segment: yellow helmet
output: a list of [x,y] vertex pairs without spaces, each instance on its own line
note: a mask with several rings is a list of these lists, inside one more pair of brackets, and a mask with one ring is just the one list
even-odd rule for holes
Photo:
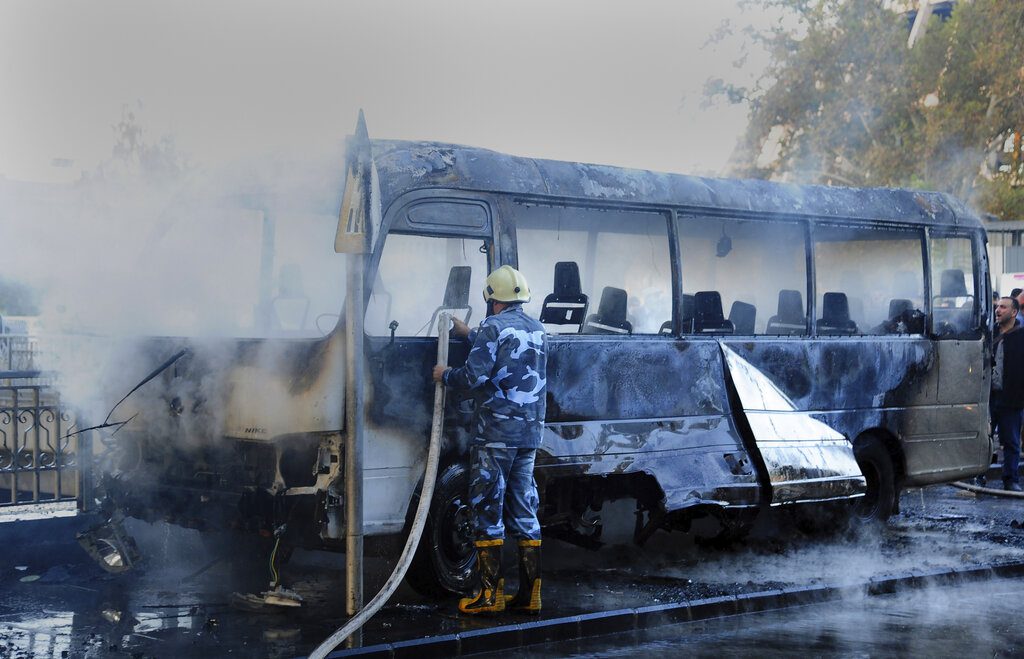
[[483,296],[485,301],[493,300],[501,303],[529,302],[531,298],[529,287],[525,277],[517,270],[507,265],[504,265],[492,272],[487,278]]

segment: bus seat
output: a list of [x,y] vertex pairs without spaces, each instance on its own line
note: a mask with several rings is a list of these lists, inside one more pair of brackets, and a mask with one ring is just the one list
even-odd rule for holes
[[554,268],[554,277],[553,292],[545,297],[539,319],[541,323],[559,325],[574,325],[578,330],[583,325],[589,303],[588,296],[582,293],[578,266],[576,262],[557,262]]
[[734,324],[736,334],[747,335],[753,335],[755,331],[756,307],[752,304],[740,301],[734,301],[730,309],[728,320]]
[[951,336],[969,329],[972,323],[972,316],[974,304],[974,296],[967,291],[965,272],[959,269],[946,269],[941,272],[939,295],[933,297],[933,324],[936,333],[942,336]]
[[913,310],[913,305],[910,299],[891,299],[889,303],[888,319],[892,321],[898,320],[904,313]]
[[959,297],[967,297],[969,294],[966,287],[965,280],[965,273],[959,269],[947,269],[942,271],[940,282],[940,297],[952,298]]
[[583,334],[632,334],[632,324],[626,319],[627,313],[627,294],[624,289],[612,287],[604,287],[597,313],[588,317],[581,330]]
[[848,298],[844,292],[826,292],[823,297],[822,312],[822,318],[818,320],[817,327],[819,334],[834,335],[849,335],[857,333],[857,324],[850,319]]
[[796,290],[783,289],[779,291],[777,314],[769,319],[766,329],[766,334],[773,335],[800,335],[806,333],[806,316],[802,299],[802,294]]
[[695,310],[694,333],[721,333],[732,334],[735,329],[732,322],[725,318],[722,309],[721,297],[718,291],[700,291],[695,294]]
[[917,334],[923,334],[925,315],[919,310],[915,309],[911,300],[899,298],[890,299],[887,319],[880,324],[873,333],[892,334],[896,333]]

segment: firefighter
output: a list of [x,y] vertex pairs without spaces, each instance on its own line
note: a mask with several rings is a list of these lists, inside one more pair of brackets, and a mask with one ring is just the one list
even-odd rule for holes
[[[544,326],[526,314],[521,306],[531,298],[525,276],[506,264],[488,275],[483,295],[488,307],[487,317],[472,332],[462,320],[453,320],[453,334],[466,338],[472,345],[465,365],[459,368],[434,367],[432,379],[456,390],[472,390],[477,402],[471,435],[469,496],[477,555],[477,589],[473,596],[460,600],[459,611],[468,614],[494,613],[509,609],[537,614],[541,607],[539,570],[540,566],[541,531],[537,516],[539,498],[533,472],[536,451],[540,444],[546,405],[546,350]],[[514,596],[505,596],[500,560],[506,532],[505,521],[510,535],[518,542],[519,590]]]

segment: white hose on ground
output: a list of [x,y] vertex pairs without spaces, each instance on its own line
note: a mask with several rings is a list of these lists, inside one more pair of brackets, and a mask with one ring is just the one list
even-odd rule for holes
[[[372,600],[343,626],[334,632],[309,655],[311,659],[323,659],[346,639],[363,626],[389,599],[403,579],[412,560],[424,528],[431,501],[437,475],[443,420],[445,389],[443,383],[437,383],[435,387],[433,415],[428,453],[420,497],[415,517],[402,553],[392,574],[382,588]],[[447,338],[450,325],[450,313],[439,313],[437,364],[447,365],[449,342]]]
[[978,486],[958,481],[950,483],[953,487],[968,491],[987,495],[1011,498],[1017,498],[1024,499],[1024,492],[1019,492]]

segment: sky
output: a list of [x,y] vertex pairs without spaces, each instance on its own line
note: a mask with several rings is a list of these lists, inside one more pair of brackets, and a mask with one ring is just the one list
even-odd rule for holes
[[741,12],[732,0],[439,1],[268,2],[227,0],[57,2],[53,0],[4,0],[0,5],[0,175],[13,180],[72,181],[110,155],[115,124],[127,106],[137,115],[150,142],[169,136],[194,163],[210,165],[280,149],[300,149],[351,134],[360,107],[365,113],[371,137],[432,140],[477,146],[520,155],[685,173],[720,174],[746,123],[746,108],[721,104],[702,109],[702,88],[708,77],[750,78],[764,67],[764,55],[754,51],[741,70],[734,66],[747,47],[740,36],[707,46],[708,39],[727,18],[739,25],[766,25],[771,18],[758,11]]

